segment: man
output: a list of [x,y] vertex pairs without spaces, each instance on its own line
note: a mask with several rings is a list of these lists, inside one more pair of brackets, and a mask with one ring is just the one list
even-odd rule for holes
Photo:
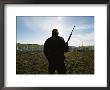
[[68,51],[68,43],[65,43],[64,39],[61,37],[57,35],[59,34],[57,29],[53,29],[52,34],[52,36],[45,41],[44,46],[44,53],[46,57],[48,60],[48,65],[49,63],[48,70],[49,74],[54,74],[56,69],[58,73],[61,74],[65,74],[66,72],[66,68],[64,62],[65,57],[64,56],[64,52]]

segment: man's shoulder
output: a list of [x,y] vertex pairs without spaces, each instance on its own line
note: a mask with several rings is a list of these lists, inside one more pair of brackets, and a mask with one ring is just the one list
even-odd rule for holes
[[[54,40],[56,40],[52,37],[49,37],[46,41],[46,42],[50,42]],[[61,41],[61,40],[64,41],[64,38],[60,36],[56,37],[56,39]]]
[[45,42],[47,42],[51,40],[52,38],[53,37],[49,37],[48,40],[47,38]]
[[58,36],[59,39],[64,40],[64,38],[60,36]]

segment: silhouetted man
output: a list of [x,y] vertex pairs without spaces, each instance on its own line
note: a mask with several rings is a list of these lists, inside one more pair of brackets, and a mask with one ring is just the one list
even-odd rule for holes
[[52,34],[52,36],[45,41],[44,48],[44,53],[46,57],[48,60],[48,64],[49,64],[48,68],[48,72],[51,74],[54,74],[55,72],[55,70],[57,70],[59,74],[65,74],[66,72],[66,68],[64,63],[65,55],[64,57],[64,52],[68,51],[68,43],[65,43],[64,39],[61,37],[57,35],[59,34],[57,29],[53,29]]

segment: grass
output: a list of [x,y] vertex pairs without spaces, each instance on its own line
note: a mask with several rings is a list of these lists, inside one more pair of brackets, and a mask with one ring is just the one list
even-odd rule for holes
[[[17,55],[16,60],[16,74],[48,74],[48,62],[43,53],[41,52],[18,52],[17,50],[16,57]],[[76,51],[74,52],[73,51],[65,53],[65,58],[66,56],[65,63],[67,70],[67,74],[94,74],[94,51]]]

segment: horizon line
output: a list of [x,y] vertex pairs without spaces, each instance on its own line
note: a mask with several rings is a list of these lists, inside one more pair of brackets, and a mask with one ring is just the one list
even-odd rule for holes
[[[18,44],[36,44],[34,43],[15,43]],[[68,46],[73,46],[77,47],[82,46],[82,45],[76,46],[74,45],[70,45]],[[83,45],[84,46],[95,46],[93,45]],[[42,45],[44,44],[40,44],[36,43],[38,45]]]

